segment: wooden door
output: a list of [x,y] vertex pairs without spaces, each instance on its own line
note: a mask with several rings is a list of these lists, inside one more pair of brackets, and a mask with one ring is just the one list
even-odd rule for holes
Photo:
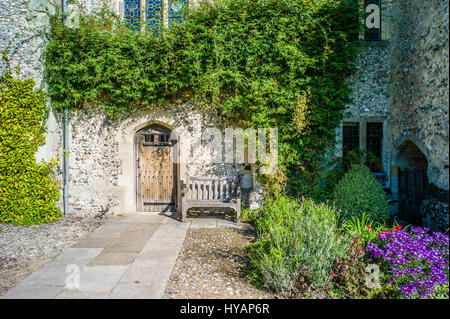
[[412,167],[406,167],[406,168],[398,170],[399,196],[399,214],[401,219],[415,225],[422,225],[421,206],[426,190],[428,183],[426,170],[424,169]]
[[155,128],[153,127],[140,133],[137,138],[137,207],[138,211],[166,211],[175,209],[176,201],[176,166],[173,160],[173,148],[175,141],[170,141],[170,131],[164,128]]

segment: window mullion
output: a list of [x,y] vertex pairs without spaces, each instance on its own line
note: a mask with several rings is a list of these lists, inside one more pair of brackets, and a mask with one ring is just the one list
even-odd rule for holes
[[146,0],[140,0],[141,10],[140,14],[141,16],[141,31],[144,32],[145,32],[146,28],[146,11],[147,7]]
[[169,25],[168,17],[169,5],[169,0],[163,0],[163,5],[162,20],[164,29],[168,29]]

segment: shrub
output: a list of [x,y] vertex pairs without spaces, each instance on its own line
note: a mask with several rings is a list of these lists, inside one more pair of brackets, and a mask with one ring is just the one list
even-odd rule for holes
[[344,222],[343,226],[343,230],[350,235],[358,240],[358,244],[363,247],[365,247],[369,241],[375,240],[378,233],[386,229],[386,226],[380,223],[375,223],[364,213],[360,218],[352,217]]
[[446,284],[437,286],[436,285],[434,294],[432,294],[430,298],[433,299],[449,299],[449,287],[448,283]]
[[449,236],[438,232],[430,232],[429,229],[418,227],[412,227],[407,230],[403,230],[399,227],[393,231],[385,231],[377,235],[377,240],[373,242],[369,242],[367,246],[367,250],[370,256],[379,263],[382,268],[389,270],[391,277],[389,285],[396,288],[402,297],[411,298],[427,298],[436,293],[443,294],[443,287],[436,291],[435,288],[441,285],[448,285],[449,265]]
[[337,260],[343,258],[347,253],[351,243],[351,239],[336,228],[336,211],[324,204],[317,204],[310,199],[294,200],[283,196],[278,199],[270,202],[263,208],[255,222],[258,236],[258,242],[249,246],[248,251],[250,263],[248,279],[255,284],[260,285],[282,294],[297,294],[303,286],[314,286],[321,288],[329,283],[330,274],[335,266]]
[[359,256],[359,258],[351,258],[338,264],[332,275],[332,285],[328,294],[330,297],[357,299],[369,299],[390,298],[395,297],[398,295],[385,281],[386,277],[385,273],[380,270],[379,277],[379,288],[367,286],[368,266],[373,262],[366,256]]
[[56,165],[55,161],[37,164],[34,156],[40,144],[45,143],[45,128],[43,124],[45,114],[47,110],[44,94],[41,90],[34,91],[35,82],[31,79],[23,80],[14,78],[8,70],[0,77],[0,213],[0,222],[18,224],[32,224],[42,222],[52,222],[62,214],[56,206],[56,201],[59,197],[59,191],[52,170]]
[[353,165],[349,172],[343,177],[336,187],[333,193],[333,198],[335,205],[343,210],[342,219],[344,221],[353,217],[359,218],[365,213],[369,219],[380,222],[387,221],[390,215],[390,211],[385,194],[381,186],[368,168],[363,165]]
[[325,180],[326,185],[325,189],[330,192],[333,192],[335,187],[345,174],[350,170],[353,165],[366,165],[373,172],[382,172],[383,170],[380,159],[372,152],[367,150],[360,149],[356,149],[347,153],[345,157],[339,157],[335,159],[330,163],[330,167],[334,168],[326,173]]

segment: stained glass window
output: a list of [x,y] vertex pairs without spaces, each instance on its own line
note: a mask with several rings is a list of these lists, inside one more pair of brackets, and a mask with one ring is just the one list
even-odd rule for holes
[[139,29],[141,12],[140,4],[140,0],[125,0],[124,5],[124,12],[125,18],[130,27],[137,30]]
[[146,0],[146,16],[147,22],[146,20],[147,26],[148,28],[153,30],[155,33],[159,34],[161,29],[162,19],[162,13],[163,9],[162,0]]
[[[170,26],[174,26],[183,22],[187,6],[187,0],[168,0],[168,7],[166,8],[163,4],[164,0],[145,0],[145,6],[141,6],[141,0],[124,0],[125,8],[124,12],[125,14],[125,18],[130,26],[134,29],[139,30],[140,28],[140,21],[145,19],[145,28],[152,31],[158,35],[161,33],[162,25],[166,23]],[[167,13],[164,16],[163,12]]]
[[168,17],[169,22],[169,26],[179,24],[183,22],[186,9],[187,5],[187,1],[185,0],[169,0]]

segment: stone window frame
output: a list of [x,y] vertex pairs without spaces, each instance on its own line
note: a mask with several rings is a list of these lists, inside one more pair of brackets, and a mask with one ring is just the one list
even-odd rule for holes
[[[169,0],[161,0],[162,4],[162,26],[165,30],[169,28]],[[146,6],[147,8],[146,0],[140,0],[140,13],[141,21],[146,21]],[[119,10],[121,18],[125,18],[125,0],[119,0]],[[186,5],[188,8],[194,4],[195,0],[184,0],[186,1]],[[147,27],[147,23],[142,23],[141,26],[141,30],[139,31],[145,31],[146,27]]]

